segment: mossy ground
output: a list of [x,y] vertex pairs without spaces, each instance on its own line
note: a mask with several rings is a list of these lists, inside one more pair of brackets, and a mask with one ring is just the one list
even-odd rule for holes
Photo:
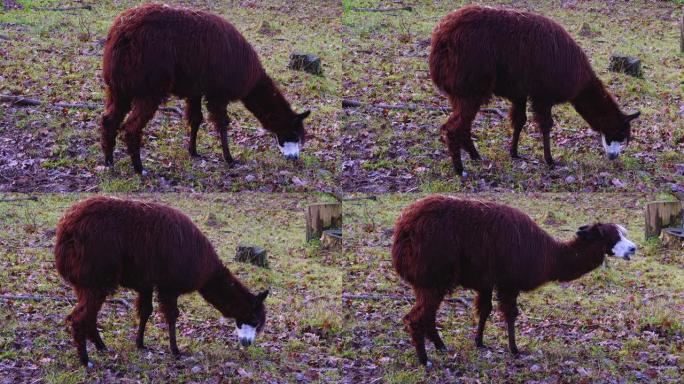
[[[346,374],[360,382],[417,383],[456,382],[476,383],[489,382],[551,383],[562,382],[680,382],[684,374],[684,254],[679,250],[664,250],[658,239],[644,240],[642,218],[645,196],[617,194],[479,194],[466,197],[502,202],[516,207],[527,213],[546,230],[556,237],[570,239],[579,226],[596,221],[623,223],[639,249],[631,262],[608,257],[606,265],[570,283],[550,283],[533,292],[520,294],[519,301],[521,315],[517,322],[517,342],[523,353],[516,359],[508,353],[505,325],[495,308],[485,332],[486,350],[477,349],[473,340],[476,322],[472,309],[459,303],[444,303],[438,313],[438,328],[451,352],[441,356],[429,342],[428,353],[435,366],[427,371],[419,365],[401,319],[413,305],[413,291],[394,273],[389,252],[393,225],[402,208],[421,197],[415,194],[387,194],[374,201],[363,200],[345,203],[346,268],[348,272],[344,288],[346,294],[378,294],[381,300],[348,300],[350,327],[354,337],[353,352],[354,365]],[[458,289],[450,296],[466,298],[472,304],[473,292]],[[404,296],[406,300],[386,298]]]
[[[178,114],[159,112],[144,130],[143,164],[151,175],[143,178],[134,175],[122,138],[118,140],[113,170],[105,169],[99,142],[99,125],[102,109],[56,109],[48,106],[16,107],[6,103],[0,104],[0,188],[9,191],[214,191],[301,191],[334,189],[333,178],[337,157],[332,147],[337,131],[336,119],[341,75],[339,28],[341,7],[333,1],[310,3],[275,0],[254,2],[208,1],[172,1],[167,3],[187,5],[217,13],[232,22],[255,47],[267,72],[275,79],[296,111],[312,110],[312,116],[306,121],[309,137],[299,162],[286,161],[278,150],[273,136],[262,129],[258,121],[239,103],[229,105],[230,126],[229,133],[231,150],[238,163],[230,168],[222,160],[218,137],[212,126],[205,121],[199,132],[198,151],[203,158],[191,159],[187,151],[187,127]],[[3,39],[0,48],[0,94],[36,98],[48,103],[62,102],[103,104],[104,84],[101,78],[102,44],[117,13],[143,2],[137,1],[92,2],[92,10],[51,11],[42,9],[83,5],[80,1],[22,0],[23,8],[0,13]],[[289,54],[295,51],[317,54],[322,60],[324,76],[317,76],[287,69]],[[172,97],[166,105],[183,107],[183,103]],[[260,33],[264,21],[270,25],[270,32]]]

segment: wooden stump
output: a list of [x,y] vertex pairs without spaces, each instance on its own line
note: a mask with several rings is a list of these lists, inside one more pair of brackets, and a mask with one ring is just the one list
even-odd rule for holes
[[268,263],[267,254],[266,250],[262,248],[257,246],[241,244],[237,246],[236,253],[234,260],[238,262],[245,262],[264,268],[268,268]]
[[308,206],[305,213],[306,219],[306,238],[307,242],[313,239],[320,239],[324,230],[329,229],[340,229],[342,226],[342,205],[339,203],[322,203]]
[[657,201],[647,203],[645,215],[645,238],[647,238],[660,235],[661,231],[664,227],[681,225],[684,214],[684,207],[681,201]]
[[664,247],[668,248],[677,249],[684,249],[684,228],[664,228],[661,233],[661,243]]
[[342,245],[342,231],[339,229],[330,229],[328,230],[324,230],[321,237],[321,246],[325,249],[331,250],[336,249],[341,249]]

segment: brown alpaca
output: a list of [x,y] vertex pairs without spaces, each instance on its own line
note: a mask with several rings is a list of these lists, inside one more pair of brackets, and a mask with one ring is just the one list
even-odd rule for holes
[[234,161],[228,148],[227,129],[229,122],[226,108],[229,102],[240,100],[250,112],[254,114],[266,130],[274,133],[282,153],[289,158],[297,158],[305,136],[303,120],[309,115],[309,111],[299,114],[294,112],[273,81],[265,72],[255,51],[235,27],[221,17],[198,10],[155,4],[146,4],[125,11],[117,17],[109,32],[104,49],[103,74],[107,92],[106,110],[102,120],[101,142],[106,165],[112,165],[117,133],[126,115],[131,112],[121,128],[125,133],[127,148],[136,172],[141,174],[143,169],[140,154],[143,128],[170,93],[185,100],[185,117],[190,127],[189,154],[198,157],[196,149],[197,131],[203,120],[201,105],[202,97],[205,97],[210,119],[220,135],[223,157],[228,164]]
[[220,261],[210,242],[186,215],[175,209],[154,203],[102,197],[93,197],[77,203],[66,212],[57,226],[55,250],[56,267],[62,277],[73,287],[79,302],[66,320],[71,323],[74,340],[81,363],[90,367],[85,340],[90,339],[100,351],[107,349],[97,330],[96,319],[103,302],[121,286],[135,290],[138,294],[136,305],[140,321],[136,341],[136,346],[142,350],[145,326],[152,312],[152,297],[154,289],[167,322],[171,351],[176,355],[180,354],[176,342],[177,299],[179,295],[198,291],[206,301],[219,310],[223,316],[235,319],[241,344],[250,345],[265,324],[265,310],[263,302],[269,291],[253,295]]
[[556,104],[570,102],[592,129],[601,133],[604,147],[609,159],[615,159],[630,137],[630,121],[638,117],[640,112],[625,115],[593,71],[585,54],[563,27],[548,18],[534,13],[477,6],[466,6],[445,16],[433,30],[429,60],[431,78],[438,88],[448,95],[453,111],[447,122],[441,128],[441,134],[448,147],[454,169],[459,174],[465,176],[461,159],[462,148],[475,160],[481,159],[471,138],[471,124],[481,106],[494,94],[511,100],[510,119],[514,130],[509,155],[518,159],[518,145],[520,134],[526,122],[526,103],[530,100],[536,123],[543,136],[544,158],[549,166],[554,164],[550,148],[550,132],[553,124],[551,109]]
[[478,347],[482,347],[485,323],[492,309],[492,293],[496,288],[500,309],[507,323],[510,352],[517,354],[514,324],[518,314],[517,297],[521,291],[531,291],[550,281],[572,281],[600,266],[607,254],[627,259],[636,251],[635,245],[625,237],[625,229],[618,225],[597,223],[579,228],[576,238],[566,242],[557,241],[519,210],[500,204],[438,196],[431,196],[414,203],[404,210],[396,223],[392,248],[393,265],[400,277],[413,286],[417,301],[404,320],[421,364],[428,364],[425,346],[425,337],[432,341],[438,350],[447,349],[436,330],[436,314],[444,297],[459,285],[479,292],[476,301],[479,320],[475,341]]

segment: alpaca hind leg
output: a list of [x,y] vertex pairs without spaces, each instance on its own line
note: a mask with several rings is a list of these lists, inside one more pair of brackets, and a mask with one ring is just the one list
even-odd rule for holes
[[144,342],[144,334],[146,325],[148,320],[152,313],[153,308],[152,303],[152,289],[148,289],[140,291],[136,300],[136,304],[139,321],[139,325],[136,340],[136,345],[138,349],[145,349]]
[[499,304],[500,310],[504,316],[507,326],[508,339],[509,349],[512,354],[517,355],[519,351],[516,344],[515,337],[515,322],[519,312],[517,306],[517,300],[518,292],[508,292],[504,293],[499,293]]
[[476,149],[472,140],[471,131],[472,123],[482,102],[477,100],[469,99],[456,99],[452,101],[453,111],[449,119],[441,128],[442,138],[447,145],[455,172],[463,176],[467,175],[463,171],[463,166],[461,158],[461,147],[467,152],[473,160],[479,160],[480,156]]
[[437,331],[435,321],[436,317],[436,313],[445,293],[439,293],[429,290],[416,289],[416,302],[409,313],[404,317],[404,321],[407,331],[411,336],[418,358],[421,364],[426,365],[430,365],[425,348],[425,340],[426,336],[435,344],[436,348],[442,350],[446,348]]
[[408,314],[404,317],[403,321],[405,325],[406,330],[411,337],[412,344],[414,345],[419,362],[423,365],[428,365],[428,359],[425,347],[425,333],[417,319],[420,315],[419,314],[422,310],[422,305],[416,303]]
[[[94,333],[97,333],[96,323],[97,315],[107,295],[94,291],[77,291],[78,301],[77,305],[67,319],[71,322],[72,329],[72,333],[80,362],[85,366],[92,366],[87,353],[86,339],[92,340]],[[98,333],[99,342],[104,345]]]
[[131,159],[133,167],[136,173],[143,174],[143,169],[140,154],[140,149],[142,141],[142,131],[146,124],[151,120],[162,101],[161,97],[157,98],[142,98],[134,99],[132,110],[130,114],[124,123],[124,129],[126,136],[127,149]]
[[436,349],[442,352],[446,352],[447,348],[440,336],[436,326],[436,316],[440,305],[444,298],[445,293],[440,292],[436,292],[428,297],[426,300],[426,337],[431,340],[435,346]]
[[485,327],[486,322],[491,312],[492,308],[492,290],[490,289],[478,291],[478,295],[476,298],[476,307],[479,318],[478,326],[475,341],[477,348],[484,348],[483,335]]
[[220,136],[221,147],[223,152],[223,156],[226,163],[231,164],[235,162],[231,155],[228,144],[227,129],[230,121],[228,117],[226,109],[227,107],[227,103],[223,101],[211,100],[207,100],[207,108],[210,115],[210,119]]
[[203,120],[201,104],[201,96],[199,97],[194,97],[186,99],[185,104],[185,119],[190,128],[190,137],[188,150],[191,157],[198,157],[198,155],[196,147],[198,130]]
[[551,113],[551,105],[545,105],[533,104],[534,118],[536,125],[537,123],[538,128],[542,134],[543,139],[544,159],[549,167],[553,167],[555,164],[551,154],[550,143],[550,134],[553,123],[553,119]]
[[115,95],[110,92],[107,96],[106,109],[101,122],[101,146],[105,159],[105,166],[113,166],[113,154],[116,143],[116,139],[120,125],[131,108],[131,101],[128,97],[120,95]]
[[159,292],[158,295],[161,310],[165,317],[168,327],[168,333],[171,352],[176,356],[181,355],[177,345],[176,336],[176,323],[179,313],[177,302],[178,295],[173,293]]
[[509,116],[513,129],[513,134],[510,149],[510,156],[515,159],[519,159],[518,148],[520,135],[527,121],[526,110],[526,99],[517,99],[512,102]]

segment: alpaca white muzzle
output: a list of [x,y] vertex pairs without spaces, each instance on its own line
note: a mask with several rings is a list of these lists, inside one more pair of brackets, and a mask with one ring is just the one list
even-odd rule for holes
[[602,144],[604,148],[604,150],[609,160],[615,160],[619,155],[621,151],[622,147],[622,143],[617,141],[612,141],[608,144],[604,135],[602,135]]
[[283,146],[279,145],[279,148],[282,154],[288,159],[290,159],[295,160],[299,158],[300,148],[300,143],[298,142],[286,142],[282,145]]
[[246,324],[243,324],[236,330],[239,341],[242,346],[247,347],[254,343],[256,335],[256,328]]
[[620,236],[620,240],[616,243],[612,249],[612,253],[616,256],[626,260],[630,260],[630,257],[634,255],[636,251],[636,245],[631,241],[624,236],[624,232],[621,230]]

